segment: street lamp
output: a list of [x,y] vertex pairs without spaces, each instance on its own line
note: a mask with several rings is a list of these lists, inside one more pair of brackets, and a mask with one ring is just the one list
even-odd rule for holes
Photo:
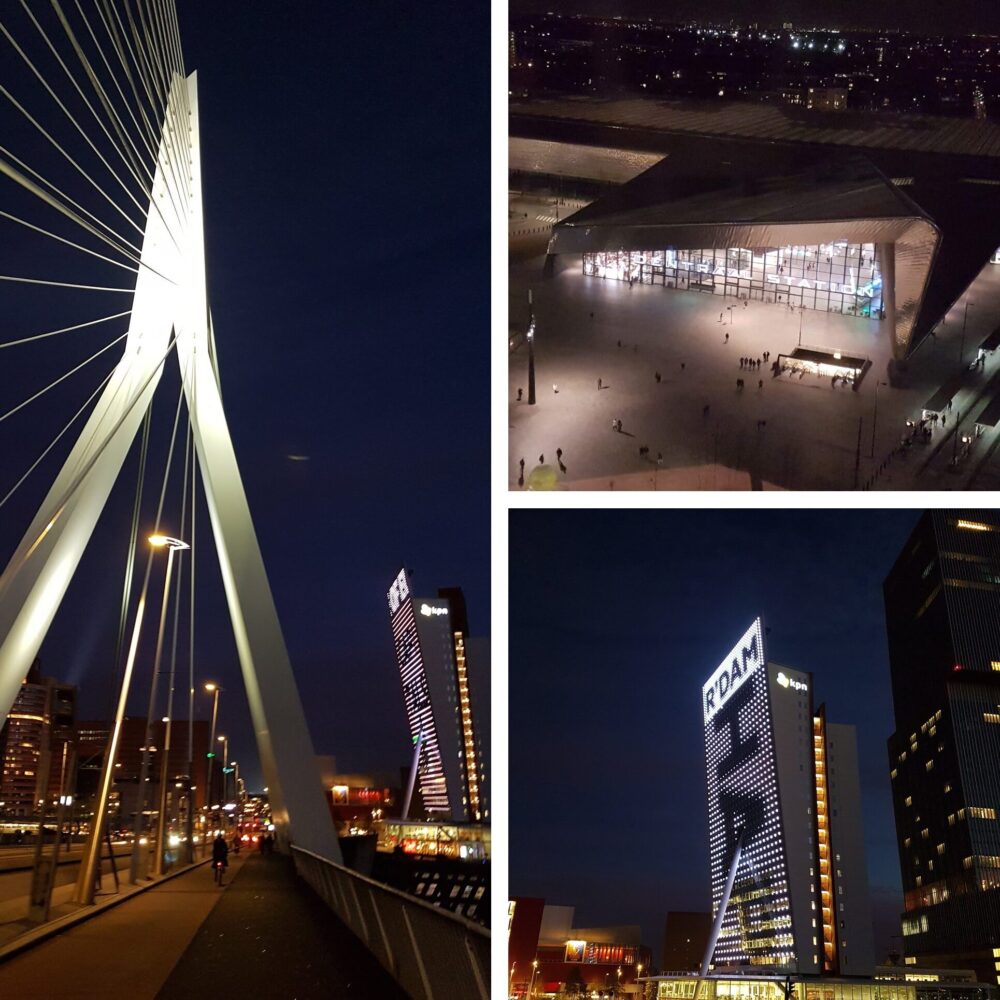
[[208,761],[206,787],[206,804],[211,807],[212,799],[212,775],[215,753],[214,748],[216,741],[216,726],[220,694],[222,690],[221,686],[213,682],[206,682],[203,687],[206,692],[214,695],[212,717],[209,741],[209,748],[207,754]]
[[526,337],[528,342],[529,356],[528,389],[528,401],[529,405],[534,405],[536,401],[535,394],[534,338],[535,326],[535,320],[533,310],[533,297],[532,290],[528,289],[529,322]]
[[[153,552],[149,552],[147,563],[121,685],[116,713],[104,759],[98,789],[96,806],[80,866],[73,898],[75,902],[86,905],[93,904],[96,879],[99,871],[100,845],[107,817],[108,801],[113,783],[122,726],[136,658],[152,566]],[[138,846],[133,844],[133,857]]]
[[226,762],[228,759],[228,737],[223,735],[218,735],[217,742],[223,743],[222,770],[222,785],[220,803],[220,814],[219,818],[220,824],[225,820],[221,812],[221,808],[225,803],[227,794]]
[[[137,842],[144,826],[144,816],[146,804],[146,786],[148,778],[152,738],[153,715],[155,706],[157,682],[161,668],[163,642],[167,615],[174,554],[189,548],[188,544],[178,539],[155,533],[148,538],[149,543],[154,549],[167,548],[168,555],[151,684],[139,780],[137,817],[133,832],[133,847],[130,859],[130,883],[138,883],[140,858]],[[161,811],[158,820],[158,831],[162,831],[165,811],[165,782],[161,775]],[[157,861],[154,869],[157,874],[162,874],[162,832],[157,841]],[[165,735],[165,745],[169,747],[170,722],[167,716]],[[164,755],[161,759],[165,768],[167,752],[165,748],[159,748]]]
[[529,981],[529,986],[527,996],[528,1000],[531,1000],[534,988],[535,979],[538,967],[538,962],[537,958],[532,961],[532,974]]

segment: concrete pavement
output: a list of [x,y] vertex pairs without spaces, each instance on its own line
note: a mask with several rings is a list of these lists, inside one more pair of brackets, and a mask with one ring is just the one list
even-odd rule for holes
[[[205,865],[163,883],[0,964],[0,996],[37,996],[52,1000],[102,1000],[112,992],[136,1000],[153,999],[205,919],[229,889],[215,886],[210,867]],[[229,887],[244,862],[238,859],[229,867]]]
[[162,883],[0,964],[0,996],[37,996],[52,1000],[96,1000],[112,993],[136,1000],[172,1000],[257,995],[263,987],[270,995],[301,999],[349,996],[374,1000],[405,1000],[405,994],[364,947],[295,874],[292,861],[284,856],[233,855],[224,888],[215,886],[209,866],[202,866]]

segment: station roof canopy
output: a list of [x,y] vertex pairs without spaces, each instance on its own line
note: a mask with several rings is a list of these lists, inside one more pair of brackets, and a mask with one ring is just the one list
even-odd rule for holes
[[[785,114],[785,130],[767,129],[752,137],[758,105],[736,104],[746,121],[737,128],[738,118],[724,105],[715,114],[729,125],[696,108],[688,119],[669,101],[551,101],[512,108],[511,133],[556,142],[606,144],[611,148],[656,150],[663,158],[627,182],[606,188],[598,199],[554,227],[549,254],[676,248],[746,247],[762,248],[846,241],[894,245],[895,326],[892,332],[894,355],[905,358],[927,336],[983,268],[1000,242],[1000,128],[988,127],[997,133],[997,143],[974,146],[964,130],[931,129],[939,139],[924,138],[925,157],[909,150],[903,137],[915,125],[904,123],[898,136],[888,124],[875,125],[867,132],[846,129],[843,142],[814,142],[815,133],[831,133],[826,125],[794,130]],[[646,105],[644,126],[606,128],[622,107]],[[946,135],[964,149],[978,149],[977,160],[930,154]],[[687,121],[690,131],[650,132],[648,124],[661,110],[670,122]],[[557,112],[593,115],[607,104],[609,123],[551,117]],[[877,144],[895,142],[888,160]],[[764,106],[762,111],[781,117],[786,110]],[[867,141],[847,142],[848,134]]]

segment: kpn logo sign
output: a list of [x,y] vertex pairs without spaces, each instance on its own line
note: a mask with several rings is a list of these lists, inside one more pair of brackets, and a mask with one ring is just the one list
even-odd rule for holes
[[799,692],[806,692],[808,689],[808,685],[801,681],[786,675],[783,671],[779,671],[775,678],[777,682],[781,687]]
[[765,661],[762,624],[761,620],[758,616],[740,640],[703,686],[703,709],[705,723],[709,722],[746,681],[749,676],[757,671]]

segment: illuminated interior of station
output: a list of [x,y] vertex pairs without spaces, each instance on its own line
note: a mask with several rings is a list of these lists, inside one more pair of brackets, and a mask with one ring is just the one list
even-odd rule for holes
[[880,318],[883,310],[881,269],[876,247],[873,243],[851,244],[844,240],[828,244],[749,249],[736,247],[688,250],[668,248],[662,250],[618,251],[583,254],[583,271],[590,276],[704,292],[727,297],[786,304],[807,309],[868,318]]

